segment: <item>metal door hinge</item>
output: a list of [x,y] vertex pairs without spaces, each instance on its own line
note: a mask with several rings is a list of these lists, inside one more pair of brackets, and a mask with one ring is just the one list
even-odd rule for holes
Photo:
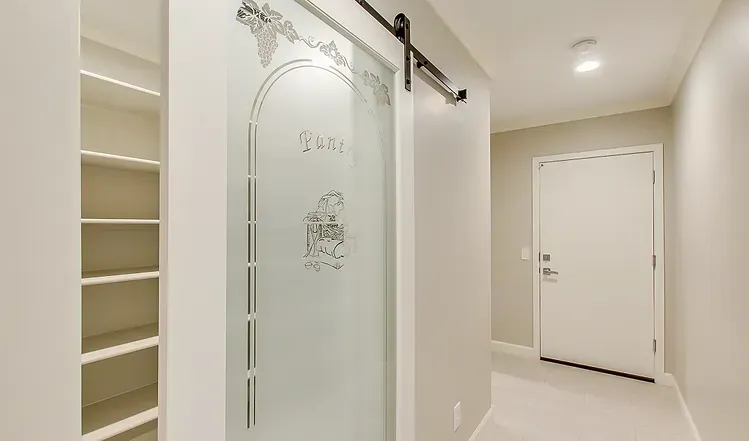
[[653,255],[652,258],[652,265],[654,269],[656,268],[657,264],[657,259],[656,255]]
[[653,177],[653,184],[657,183],[656,182],[656,171],[654,170],[652,175]]
[[654,338],[653,343],[653,351],[654,353],[657,352],[657,342]]

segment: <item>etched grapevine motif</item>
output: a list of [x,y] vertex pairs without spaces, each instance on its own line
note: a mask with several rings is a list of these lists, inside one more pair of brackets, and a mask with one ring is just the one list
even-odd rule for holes
[[253,0],[242,0],[242,4],[236,14],[236,21],[248,27],[257,40],[258,52],[262,66],[267,69],[278,47],[278,34],[284,37],[292,44],[302,40],[309,48],[318,49],[324,55],[334,61],[336,65],[348,68],[354,75],[358,76],[363,80],[365,85],[372,88],[375,99],[379,104],[391,105],[388,88],[377,75],[365,71],[359,72],[353,68],[345,56],[341,54],[333,40],[328,43],[316,40],[312,35],[308,38],[300,37],[292,22],[288,20],[283,21],[283,15],[270,7],[269,3],[265,3],[262,8]]
[[378,102],[381,102],[390,105],[390,98],[388,93],[389,91],[387,85],[383,84],[378,75],[365,71],[360,75],[364,80],[366,86],[372,87],[375,96]]
[[269,26],[264,26],[256,35],[258,42],[258,51],[263,67],[267,67],[271,62],[273,53],[274,53],[278,46],[275,33]]
[[249,27],[252,33],[256,36],[258,43],[258,51],[263,67],[267,67],[272,60],[273,55],[278,47],[277,36],[279,34],[285,37],[292,43],[300,39],[291,22],[287,20],[282,23],[283,15],[276,11],[271,9],[267,2],[261,10],[255,1],[251,0],[244,0],[237,13],[237,20],[241,23]]

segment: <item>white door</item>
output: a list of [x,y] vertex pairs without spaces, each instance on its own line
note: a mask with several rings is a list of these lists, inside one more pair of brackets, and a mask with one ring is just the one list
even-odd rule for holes
[[540,312],[541,356],[545,358],[654,379],[654,270],[653,266],[654,216],[653,152],[542,163],[539,171],[540,259]]
[[253,441],[317,440],[322,441],[386,441],[395,440],[396,280],[395,244],[397,185],[396,165],[405,146],[398,118],[409,106],[402,78],[403,46],[359,6],[350,0],[239,0],[231,32],[229,83],[229,135],[232,182],[241,183],[231,204],[233,232],[229,246],[246,309],[238,311],[245,319],[242,364],[248,434]]

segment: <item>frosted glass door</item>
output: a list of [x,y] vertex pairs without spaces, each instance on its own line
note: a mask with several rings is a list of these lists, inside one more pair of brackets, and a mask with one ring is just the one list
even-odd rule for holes
[[389,405],[392,358],[389,289],[389,253],[392,185],[389,177],[393,148],[393,110],[390,97],[394,74],[386,65],[312,12],[304,1],[276,0],[267,3],[241,2],[232,31],[229,116],[231,148],[245,151],[247,250],[247,395],[248,427],[255,441],[383,441],[391,438],[393,408]]

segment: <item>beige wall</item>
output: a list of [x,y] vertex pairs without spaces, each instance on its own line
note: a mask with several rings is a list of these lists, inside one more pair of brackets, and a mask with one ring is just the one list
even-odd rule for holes
[[749,248],[749,78],[749,0],[724,0],[700,52],[690,70],[674,106],[675,254],[676,332],[674,373],[704,441],[749,441],[749,287],[746,255]]
[[[415,120],[416,320],[416,441],[467,441],[490,407],[490,347],[491,237],[489,79],[425,0],[370,0],[383,16],[393,18],[400,11],[410,16],[413,43],[455,83],[468,89],[468,103],[455,106],[447,103],[438,86],[434,88],[429,79],[422,76],[414,78]],[[462,426],[453,433],[453,408],[459,401],[462,408]]]
[[[671,140],[671,113],[669,107],[496,134],[492,136],[492,260],[492,340],[533,347],[533,308],[532,261],[521,261],[521,248],[532,246],[532,157],[659,143],[664,143],[666,200],[666,224],[669,224],[669,215]],[[667,314],[673,307],[668,291],[668,267],[666,273],[667,295]],[[667,369],[670,362],[671,352],[667,350]],[[667,324],[667,347],[670,332]],[[669,238],[667,230],[666,240],[668,248]]]

